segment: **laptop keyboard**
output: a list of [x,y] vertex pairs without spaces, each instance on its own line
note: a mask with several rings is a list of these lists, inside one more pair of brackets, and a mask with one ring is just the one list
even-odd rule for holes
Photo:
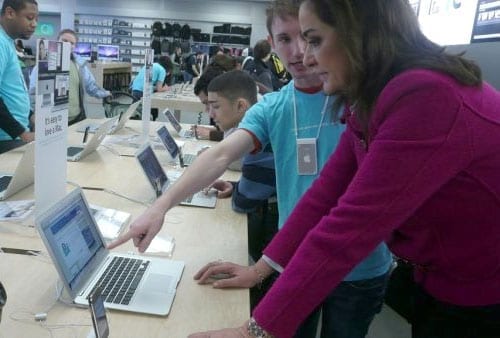
[[125,305],[129,304],[150,262],[145,260],[122,257],[114,257],[97,283],[101,287],[105,302]]
[[191,165],[195,159],[196,157],[196,155],[192,154],[187,154],[183,155],[184,166],[185,165]]
[[13,177],[14,176],[4,176],[0,177],[0,191],[2,191],[6,190],[9,184]]
[[67,150],[67,156],[70,157],[71,157],[79,153],[84,149],[80,147],[68,147]]
[[180,136],[186,138],[190,138],[194,137],[194,132],[190,130],[183,130],[182,132],[182,136]]

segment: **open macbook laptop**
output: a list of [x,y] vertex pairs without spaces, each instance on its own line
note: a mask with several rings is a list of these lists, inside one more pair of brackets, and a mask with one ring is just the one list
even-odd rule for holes
[[75,189],[35,219],[38,231],[71,298],[76,305],[88,306],[88,297],[96,287],[100,287],[105,298],[104,303],[107,308],[128,311],[160,315],[168,315],[175,296],[176,289],[184,268],[184,262],[171,260],[164,258],[110,253],[106,248],[104,240],[97,226],[81,189]]
[[[166,190],[167,190],[171,182],[161,166],[153,150],[147,142],[136,152],[136,157],[147,178],[154,190],[157,197]],[[216,191],[210,191],[207,193],[203,192],[199,192],[189,197],[180,203],[182,205],[209,208],[215,208],[217,200],[217,195]]]
[[69,146],[67,149],[67,161],[78,161],[96,150],[110,130],[114,124],[114,120],[108,120],[102,124],[93,135],[91,139],[85,144],[85,139],[87,134],[84,134],[84,146]]
[[163,125],[157,129],[156,132],[160,139],[163,144],[167,150],[170,156],[174,159],[178,156],[179,158],[179,162],[181,167],[186,167],[192,164],[192,162],[196,159],[197,155],[193,154],[183,154],[182,150],[171,135],[166,126]]
[[0,173],[0,200],[4,200],[17,192],[30,185],[34,182],[34,156],[35,146],[34,141],[26,145],[25,150],[13,174],[4,174]]
[[[132,116],[142,101],[137,101],[129,106],[127,110],[118,116],[113,117],[109,119],[115,122],[108,134],[113,134],[120,130],[124,127],[127,122]],[[96,123],[90,123],[88,124],[83,124],[79,127],[77,129],[78,132],[85,132],[86,128],[89,127],[89,133],[95,133],[96,131],[102,124]]]
[[161,113],[164,114],[167,119],[179,136],[185,138],[190,138],[194,137],[194,132],[190,130],[184,129],[183,129],[181,125],[169,108],[167,108]]

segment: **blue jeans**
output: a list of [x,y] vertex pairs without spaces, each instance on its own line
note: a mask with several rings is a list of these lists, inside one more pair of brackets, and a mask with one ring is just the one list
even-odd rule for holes
[[371,279],[355,281],[345,281],[340,283],[325,300],[303,323],[295,334],[294,338],[315,338],[320,314],[322,312],[322,316],[321,338],[364,338],[375,315],[380,312],[382,305],[387,284],[390,276],[390,271],[385,274]]
[[187,71],[183,71],[183,78],[184,82],[187,82],[191,83],[194,76],[188,72]]
[[[133,98],[134,98],[133,102],[136,102],[142,99],[143,95],[143,91],[133,90],[132,93]],[[157,108],[151,108],[151,119],[154,121],[156,121],[158,114],[159,113]],[[142,113],[141,114],[142,116]]]
[[132,95],[134,98],[134,102],[136,102],[142,99],[143,95],[143,91],[136,90],[132,90]]
[[412,326],[412,338],[496,338],[500,337],[500,304],[484,306],[459,306],[439,301],[423,290],[420,286],[416,286],[415,295],[415,317]]

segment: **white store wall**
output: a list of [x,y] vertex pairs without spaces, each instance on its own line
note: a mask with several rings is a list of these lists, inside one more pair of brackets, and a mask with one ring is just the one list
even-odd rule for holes
[[[163,18],[167,21],[178,21],[181,25],[188,22],[192,27],[200,28],[205,32],[211,33],[215,23],[252,24],[251,43],[252,47],[258,40],[267,37],[267,31],[265,23],[265,10],[269,1],[260,1],[194,0],[94,0],[46,0],[38,2],[40,12],[61,14],[61,27],[73,28],[74,14],[81,14],[123,16],[139,18]],[[201,22],[198,24],[191,24],[194,22]]]

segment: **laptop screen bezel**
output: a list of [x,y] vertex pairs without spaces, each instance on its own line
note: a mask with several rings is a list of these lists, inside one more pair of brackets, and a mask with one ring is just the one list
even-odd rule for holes
[[177,133],[180,133],[182,131],[182,127],[179,122],[176,118],[174,114],[168,109],[169,108],[165,109],[164,113],[167,118],[167,119],[174,129],[175,129]]
[[[73,301],[78,294],[92,282],[95,275],[109,254],[109,252],[106,248],[104,239],[91,212],[87,201],[81,189],[77,188],[71,192],[61,200],[57,202],[35,219],[38,231],[50,255],[55,267],[58,272],[59,276],[71,297]],[[52,246],[45,234],[45,229],[51,226],[51,221],[59,219],[64,210],[69,205],[74,204],[76,199],[82,199],[86,210],[90,215],[91,222],[98,235],[97,239],[99,248],[86,264],[84,268],[80,270],[80,277],[76,280],[74,284],[70,284],[70,282],[66,277]]]
[[[171,157],[174,159],[178,156],[180,156],[180,148],[168,130],[168,129],[165,125],[161,125],[156,131],[156,132],[162,143]],[[166,132],[166,137],[171,139],[172,142],[173,140],[174,149],[171,150],[165,141],[160,134],[160,133],[164,128]]]
[[152,161],[155,161],[155,165],[156,163],[160,169],[163,176],[165,180],[164,181],[161,185],[162,192],[167,187],[170,181],[166,173],[160,163],[153,149],[150,144],[147,142],[145,143],[144,143],[142,147],[136,152],[135,157],[139,164],[143,172],[154,191],[156,191],[155,183],[149,175],[140,159],[139,158],[140,155],[147,150],[150,150],[153,156]]
[[136,110],[141,101],[138,101],[131,104],[123,115],[119,119],[114,129],[114,132],[116,132],[123,128],[127,122]]
[[110,131],[115,124],[118,117],[114,117],[105,122],[102,123],[94,133],[90,140],[85,144],[81,152],[67,158],[71,159],[82,158],[96,150],[100,145],[106,136]]
[[14,173],[2,175],[3,176],[12,176],[12,178],[5,190],[0,192],[2,199],[9,197],[14,194],[28,186],[34,183],[34,175],[35,141],[28,143],[25,147],[24,152],[22,156],[15,169]]

